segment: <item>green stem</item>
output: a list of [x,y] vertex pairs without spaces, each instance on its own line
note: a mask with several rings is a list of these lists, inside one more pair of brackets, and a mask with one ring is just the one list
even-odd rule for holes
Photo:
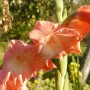
[[62,23],[62,25],[68,25],[70,23],[72,19],[74,19],[77,13],[77,10],[75,11],[68,16]]
[[56,11],[58,22],[61,23],[63,18],[62,19],[63,9],[63,0],[56,0]]
[[56,64],[57,68],[55,72],[55,76],[56,86],[56,90],[64,90],[65,76],[66,76],[67,68],[67,56],[66,56],[62,59],[64,60],[60,59],[56,60]]
[[[67,66],[67,56],[66,56],[62,59],[64,60],[60,59],[56,60],[56,64],[57,68],[55,72],[55,78],[56,86],[56,90],[65,90],[67,87],[67,90],[69,90],[69,86],[68,88],[69,83],[68,79]],[[65,18],[67,15],[67,9],[65,12],[64,8],[63,3],[64,0],[56,0],[56,11],[58,22],[63,25],[68,25],[71,21],[72,19],[76,17],[76,15],[77,11],[76,11],[66,18],[66,20]],[[64,22],[63,19],[65,19]],[[64,12],[64,17],[63,15]]]
[[[67,69],[67,55],[66,57],[65,55],[64,60],[58,59],[57,61],[56,59],[56,64],[57,68],[55,72],[55,78],[56,86],[56,90],[64,90],[64,82],[65,84],[64,80],[65,82],[65,77]],[[63,10],[64,12],[63,5],[63,0],[56,0],[56,10],[57,18],[60,24],[61,22],[62,24],[63,16]]]
[[55,72],[55,78],[56,86],[56,90],[61,90],[61,88],[62,88],[60,84],[61,82],[61,78],[60,65],[60,60],[58,60],[60,59],[56,60],[56,64],[57,68]]

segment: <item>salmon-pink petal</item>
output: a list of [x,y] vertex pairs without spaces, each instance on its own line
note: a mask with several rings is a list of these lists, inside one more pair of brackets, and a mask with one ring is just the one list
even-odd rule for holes
[[66,53],[68,54],[71,53],[75,53],[80,54],[81,53],[80,42],[76,41],[77,42],[73,42],[73,43],[70,47],[66,49]]
[[30,33],[29,38],[30,36],[30,39],[34,42],[32,43],[38,44],[39,43],[43,43],[43,42],[45,39],[45,35],[38,30],[32,30]]
[[[75,37],[71,37],[65,36],[66,37],[62,37],[62,40],[64,40],[62,43],[61,39],[60,40],[59,42],[63,45],[64,50],[67,52],[68,49],[70,51],[68,52],[79,53],[81,52],[80,47],[80,45],[78,44],[78,47],[77,45],[77,43],[79,43],[79,41],[78,39],[77,41],[77,37],[75,40]],[[61,36],[57,37],[59,36],[56,37],[59,38],[61,38],[59,37]],[[75,49],[76,45],[77,47],[77,49],[76,47]],[[68,39],[67,40],[67,38],[68,38]],[[66,43],[68,44],[65,44]]]
[[38,30],[42,33],[47,36],[48,34],[54,30],[57,26],[57,25],[51,22],[47,21],[37,21],[35,25],[34,30]]
[[[24,53],[29,51],[29,53],[34,54],[37,50],[35,47],[33,47],[34,45],[31,44],[31,45],[27,45],[27,44],[20,40],[11,40],[8,45],[8,46],[9,47],[8,50],[6,52],[4,57],[5,62],[11,59],[11,58],[14,58],[15,56],[18,56],[18,54],[20,54],[20,53]],[[29,51],[29,50],[31,50]],[[35,48],[35,49],[34,48]],[[31,51],[31,52],[30,52]]]
[[55,31],[55,30],[58,25],[59,24],[55,24],[51,22],[47,21],[37,21],[34,28],[29,34],[30,39],[34,42],[33,43],[37,44],[40,43],[44,43],[45,39],[45,37],[49,35],[51,32]]
[[[45,58],[41,57],[41,54],[37,54],[33,57],[33,60],[30,61],[30,64],[32,66],[32,69],[33,71],[32,71],[33,74],[37,73],[40,69],[46,69],[47,68],[48,70],[50,70],[56,67],[55,66],[54,63],[52,62],[52,60],[48,59],[47,60]],[[50,64],[48,65],[48,64]],[[49,66],[50,65],[50,66]],[[34,72],[34,73],[33,72]]]
[[90,23],[90,5],[83,5],[85,6],[81,6],[78,10],[77,14],[77,18],[83,21]]
[[[7,51],[4,56],[4,63],[3,68],[5,68],[5,70],[12,73],[14,77],[15,76],[20,75],[21,74],[27,77],[27,78],[31,78],[29,77],[33,76],[34,73],[38,73],[36,72],[43,68],[43,64],[44,66],[46,62],[45,63],[45,59],[44,61],[43,58],[39,55],[38,54],[37,46],[33,45],[28,45],[26,46],[21,43],[21,46],[21,47],[19,47],[15,45],[19,45],[16,43],[18,43],[16,39],[13,47],[13,44],[11,49],[10,47]],[[22,51],[21,53],[21,48],[22,47]],[[17,53],[15,52],[18,51]]]
[[5,75],[1,69],[0,71],[0,89],[3,90],[5,89],[5,85],[2,83],[5,83],[6,80]]
[[63,49],[63,46],[59,43],[55,35],[53,34],[52,34],[48,36],[47,35],[45,43],[42,45],[41,52],[40,52],[43,57],[46,58],[52,58],[59,54],[59,51],[60,53]]
[[55,63],[52,63],[52,60],[46,60],[46,63],[43,69],[45,69],[46,71],[53,70],[51,69],[55,68],[57,67],[53,64]]
[[90,24],[86,22],[82,21],[78,19],[74,19],[69,23],[69,27],[77,30],[80,34],[81,39],[83,39],[90,31]]
[[[13,78],[11,74],[9,78],[9,79],[6,83],[6,90],[28,90],[26,86],[26,81],[25,81],[22,83],[20,83],[19,79],[20,81],[20,77],[15,77]],[[22,79],[22,76],[21,77]],[[22,89],[22,87],[23,87],[23,88]]]
[[[39,47],[39,51],[42,57],[47,59],[50,58],[56,57],[60,55],[60,56],[63,55],[63,56],[71,52],[78,53],[82,52],[81,51],[80,49],[80,45],[78,44],[80,41],[80,34],[81,36],[80,32],[77,31],[76,28],[66,26],[58,25],[57,26],[53,23],[52,22],[42,21],[38,21],[35,26],[35,28],[31,31],[29,35],[30,35],[30,39],[34,42],[34,44],[39,46],[38,49]],[[50,24],[52,23],[52,25]],[[36,38],[35,36],[36,34]]]
[[[57,38],[59,43],[63,46],[63,51],[66,52],[67,52],[68,49],[70,54],[70,52],[79,53],[81,52],[80,47],[80,42],[79,35],[78,31],[77,33],[75,29],[65,28],[60,28],[62,29],[58,32],[56,32],[56,38]],[[62,53],[62,52],[61,51],[61,53]]]
[[28,90],[26,86],[26,83],[27,81],[22,82],[20,79],[22,78],[22,74],[20,77],[13,77],[11,73],[12,72],[7,72],[3,69],[0,73],[0,90]]
[[51,60],[43,58],[39,52],[37,46],[32,44],[28,45],[23,42],[24,41],[18,40],[12,40],[9,42],[9,46],[4,56],[3,70],[4,71],[0,73],[1,76],[0,77],[4,79],[1,81],[0,82],[0,86],[2,89],[0,90],[3,90],[3,88],[7,88],[4,90],[27,90],[22,88],[25,88],[25,84],[30,78],[35,76],[39,70],[43,69],[47,70],[47,71],[52,69],[56,67],[55,66]]
[[6,90],[6,83],[10,76],[10,73],[6,73],[3,69],[0,71],[0,90]]
[[41,51],[41,55],[47,58],[51,58],[56,57],[59,55],[61,56],[62,54],[63,56],[72,52],[75,53],[80,53],[81,52],[79,42],[80,44],[79,34],[75,29],[71,29],[68,27],[60,27],[59,29],[54,32],[50,33],[45,39],[45,41],[43,45],[42,46]]
[[[62,44],[63,47],[67,47],[72,44],[74,44],[70,42],[74,42],[79,40],[79,38],[74,35],[64,34],[58,34],[57,33],[56,38],[58,38],[58,42]],[[68,39],[67,40],[67,38],[68,38]]]

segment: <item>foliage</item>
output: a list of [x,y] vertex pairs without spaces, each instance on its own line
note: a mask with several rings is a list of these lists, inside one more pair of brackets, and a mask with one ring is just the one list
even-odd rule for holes
[[[28,90],[54,90],[55,88],[55,82],[54,78],[51,79],[47,78],[46,79],[42,80],[44,79],[41,79],[40,84],[37,79],[35,80],[33,81],[35,82],[28,82],[27,85],[30,85],[30,89]],[[38,85],[39,85],[39,86],[38,87]]]
[[[27,41],[28,37],[27,39],[28,33],[31,29],[32,31],[32,29],[34,25],[37,20],[47,20],[55,22],[58,20],[56,20],[55,9],[56,11],[55,6],[55,0],[30,0],[32,1],[28,0],[8,0],[9,2],[9,6],[10,4],[9,8],[12,15],[14,19],[13,22],[13,29],[8,32],[7,34],[9,39],[22,39],[26,41]],[[66,0],[64,1],[65,7],[63,8],[66,8],[68,12],[68,15],[75,9],[81,5],[75,4],[71,1],[73,0]],[[5,40],[5,38],[3,38],[7,35],[3,33],[1,36],[2,37],[0,38]],[[1,4],[0,9],[1,11],[2,7],[2,4]],[[1,2],[2,3],[3,0],[1,0]],[[0,16],[2,16],[1,14]]]
[[[19,0],[9,0],[10,10],[11,13],[14,18],[13,23],[13,29],[9,31],[7,32],[9,33],[4,33],[0,31],[1,35],[0,36],[0,41],[6,41],[8,39],[21,39],[27,41],[28,39],[28,32],[32,29],[34,25],[37,20],[47,20],[55,22],[58,20],[56,20],[55,11],[55,0],[24,0],[20,2],[17,1]],[[54,78],[46,78],[50,75],[51,77],[53,76],[49,73],[46,74],[42,77],[44,78],[41,78],[40,84],[41,84],[38,88],[40,90],[54,90],[55,86],[54,85],[55,83]],[[83,4],[90,4],[90,0],[82,0],[78,1],[81,3],[75,4],[72,2],[74,0],[64,0],[65,7],[63,8],[66,8],[68,12],[68,15],[73,11]],[[0,65],[2,65],[2,60],[4,52],[4,49],[6,49],[6,43],[4,42],[0,43]],[[37,79],[31,82],[28,82],[28,85],[30,85],[30,90],[37,90],[38,83],[38,77]],[[82,44],[82,48],[83,52],[84,53],[86,49],[86,45],[84,44]],[[90,87],[87,83],[84,88],[84,90],[89,90],[90,88]],[[0,11],[2,10],[2,4],[1,4],[3,0],[0,0]],[[0,19],[2,19],[2,13],[0,12]],[[71,87],[73,86],[72,83],[70,83]],[[77,56],[81,59],[83,57]],[[70,61],[69,63],[71,63]],[[70,80],[72,80],[71,78]],[[14,1],[16,2],[13,2]],[[70,59],[71,61],[71,58]],[[70,73],[69,74],[70,76]]]
[[9,0],[10,8],[10,13],[11,11],[13,18],[14,16],[13,27],[12,31],[9,31],[8,34],[10,39],[13,38],[18,39],[22,39],[27,40],[27,36],[29,31],[33,28],[34,25],[37,20],[50,20],[50,18],[53,19],[52,16],[54,15],[53,10],[54,12],[54,0],[49,0],[51,1],[45,0],[40,1],[42,0],[32,0],[34,1],[26,0],[28,1],[24,0],[20,3],[18,2],[14,2],[11,0]]

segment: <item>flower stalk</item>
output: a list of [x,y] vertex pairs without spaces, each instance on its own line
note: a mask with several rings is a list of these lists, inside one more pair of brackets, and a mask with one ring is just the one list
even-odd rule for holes
[[[67,68],[67,57],[66,55],[63,59],[65,60],[60,59],[60,57],[57,61],[56,59],[56,64],[57,68],[55,72],[55,78],[56,86],[56,90],[64,90],[65,76],[66,76]],[[64,10],[63,9],[63,0],[56,0],[56,10],[57,18],[59,22],[60,23],[61,23],[63,19],[63,15],[62,15]]]
[[[63,59],[59,58],[60,59],[56,60],[56,64],[57,68],[55,72],[55,76],[56,86],[56,90],[66,90],[67,89],[68,90],[69,89],[68,85],[69,87],[69,82],[68,78],[67,67],[68,62],[67,61],[67,57],[66,55]],[[77,14],[77,10],[71,14],[67,17],[67,12],[66,7],[64,10],[64,7],[63,0],[56,0],[56,12],[57,18],[58,20],[61,25],[68,25],[73,18],[75,18],[76,14]]]
[[64,90],[65,86],[64,88],[65,79],[67,70],[67,56],[66,56],[62,59],[64,60],[60,59],[56,60],[56,64],[57,68],[55,72],[56,78],[55,76],[56,84],[56,90]]
[[56,12],[57,18],[59,23],[61,23],[63,18],[62,19],[63,9],[63,0],[56,0]]

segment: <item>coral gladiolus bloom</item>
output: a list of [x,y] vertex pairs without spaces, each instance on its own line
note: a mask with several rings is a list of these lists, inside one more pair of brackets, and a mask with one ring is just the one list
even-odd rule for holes
[[79,32],[80,36],[81,39],[85,38],[85,37],[90,31],[90,24],[81,20],[77,19],[73,19],[69,24],[68,26],[71,28],[75,29]]
[[37,46],[33,45],[32,44],[28,45],[22,41],[18,40],[11,40],[9,44],[9,47],[7,51],[4,56],[4,61],[2,70],[0,72],[0,90],[27,90],[27,88],[25,84],[26,84],[27,80],[28,80],[32,77],[34,77],[39,70],[44,69],[48,71],[49,70],[50,70],[55,67],[51,60],[44,60],[38,53]]
[[73,28],[77,30],[80,34],[81,39],[83,39],[90,31],[90,5],[86,6],[85,4],[85,6],[81,6],[78,10],[77,14],[75,18],[75,19],[72,20],[69,24],[70,28]]
[[90,23],[90,5],[84,5],[86,6],[81,6],[78,10],[77,14],[77,18],[83,21]]
[[58,25],[48,21],[37,21],[35,26],[33,30],[31,31],[29,37],[30,35],[30,39],[34,42],[33,43],[37,45],[37,44],[41,47],[39,47],[41,55],[44,57],[49,58],[55,57],[59,55],[61,56],[66,55],[66,54],[71,52],[80,53],[80,44],[78,36],[78,32],[77,34],[76,30],[68,28],[69,27],[58,26]]

